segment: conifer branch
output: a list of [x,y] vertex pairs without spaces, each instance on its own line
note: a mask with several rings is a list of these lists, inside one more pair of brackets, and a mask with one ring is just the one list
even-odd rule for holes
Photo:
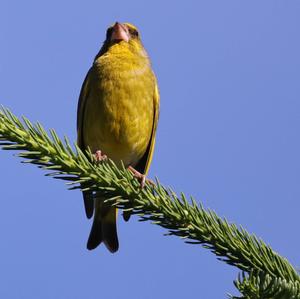
[[244,296],[240,297],[231,296],[230,298],[235,299],[259,299],[263,298],[282,299],[294,299],[299,298],[300,288],[300,281],[288,281],[285,279],[271,276],[262,272],[251,271],[249,274],[243,272],[234,283],[236,287],[240,292]]
[[[50,129],[50,137],[40,124],[32,125],[30,121],[25,118],[21,121],[7,109],[2,108],[0,112],[0,146],[5,150],[20,150],[19,156],[26,160],[22,162],[35,164],[41,168],[51,172],[46,175],[68,181],[69,189],[80,189],[83,185],[85,190],[91,190],[106,198],[106,202],[139,216],[141,221],[150,221],[167,229],[169,235],[174,235],[184,239],[186,243],[199,244],[208,249],[218,256],[218,259],[236,267],[250,275],[241,277],[235,282],[236,286],[246,298],[271,298],[269,297],[246,297],[250,294],[260,296],[270,290],[275,294],[285,294],[292,291],[294,295],[290,298],[300,298],[300,291],[299,287],[300,277],[297,272],[287,260],[279,255],[261,240],[250,234],[244,229],[219,218],[216,213],[210,210],[206,210],[193,199],[189,201],[182,192],[179,197],[169,188],[164,187],[157,179],[155,185],[148,183],[141,191],[140,184],[126,168],[118,168],[111,160],[98,164],[94,161],[90,152],[84,153],[75,145],[74,151],[66,136],[62,142],[54,131]],[[271,297],[275,298],[286,298],[288,297]]]

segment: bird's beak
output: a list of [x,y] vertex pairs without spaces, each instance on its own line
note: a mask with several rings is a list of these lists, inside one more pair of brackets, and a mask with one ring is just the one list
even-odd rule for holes
[[113,27],[113,31],[111,37],[111,41],[123,41],[121,40],[128,42],[129,40],[129,33],[127,28],[123,24],[116,22],[114,26]]

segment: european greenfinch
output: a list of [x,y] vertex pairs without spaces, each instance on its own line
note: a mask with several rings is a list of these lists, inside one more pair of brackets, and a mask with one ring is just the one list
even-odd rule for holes
[[[116,23],[107,29],[105,42],[95,58],[92,66],[88,72],[81,89],[78,105],[77,118],[78,146],[84,151],[89,148],[98,160],[108,157],[119,166],[123,163],[127,167],[133,168],[135,173],[140,173],[143,177],[147,174],[152,158],[155,142],[155,137],[159,114],[159,95],[156,78],[152,70],[149,58],[142,44],[138,29],[130,23]],[[93,222],[87,245],[88,250],[96,248],[102,241],[111,252],[116,252],[119,246],[116,223],[117,211],[115,207],[107,206],[90,191],[84,191],[83,194],[86,214],[89,219],[94,215]]]

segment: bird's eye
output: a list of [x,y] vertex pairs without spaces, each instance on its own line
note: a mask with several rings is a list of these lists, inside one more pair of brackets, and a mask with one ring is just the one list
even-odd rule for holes
[[130,32],[131,36],[138,37],[139,37],[139,32],[137,30],[133,29],[131,29]]
[[106,40],[110,40],[111,39],[112,31],[113,33],[113,28],[111,27],[107,29],[106,36]]

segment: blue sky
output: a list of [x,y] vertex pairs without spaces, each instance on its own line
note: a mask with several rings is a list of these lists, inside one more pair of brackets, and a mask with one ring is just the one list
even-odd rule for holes
[[[161,112],[155,153],[150,173],[151,177],[158,176],[161,182],[194,197],[207,207],[260,237],[299,268],[299,246],[298,234],[300,199],[300,137],[300,67],[299,16],[300,2],[295,0],[237,1],[126,1],[13,1],[3,0],[0,11],[0,102],[18,115],[25,115],[33,121],[39,121],[47,128],[55,128],[58,133],[76,139],[76,110],[79,91],[85,75],[104,38],[107,26],[116,21],[131,22],[138,26],[158,78],[161,95]],[[119,217],[120,251],[112,256],[103,246],[92,252],[86,251],[86,243],[91,223],[85,218],[81,194],[77,191],[68,191],[63,182],[44,177],[42,171],[30,165],[25,165],[11,152],[1,151],[0,250],[0,298],[143,298],[224,298],[227,292],[236,293],[232,283],[238,273],[236,269],[216,260],[215,256],[201,247],[188,245],[176,238],[163,236],[164,230],[149,223],[139,223],[135,217],[127,224]]]

